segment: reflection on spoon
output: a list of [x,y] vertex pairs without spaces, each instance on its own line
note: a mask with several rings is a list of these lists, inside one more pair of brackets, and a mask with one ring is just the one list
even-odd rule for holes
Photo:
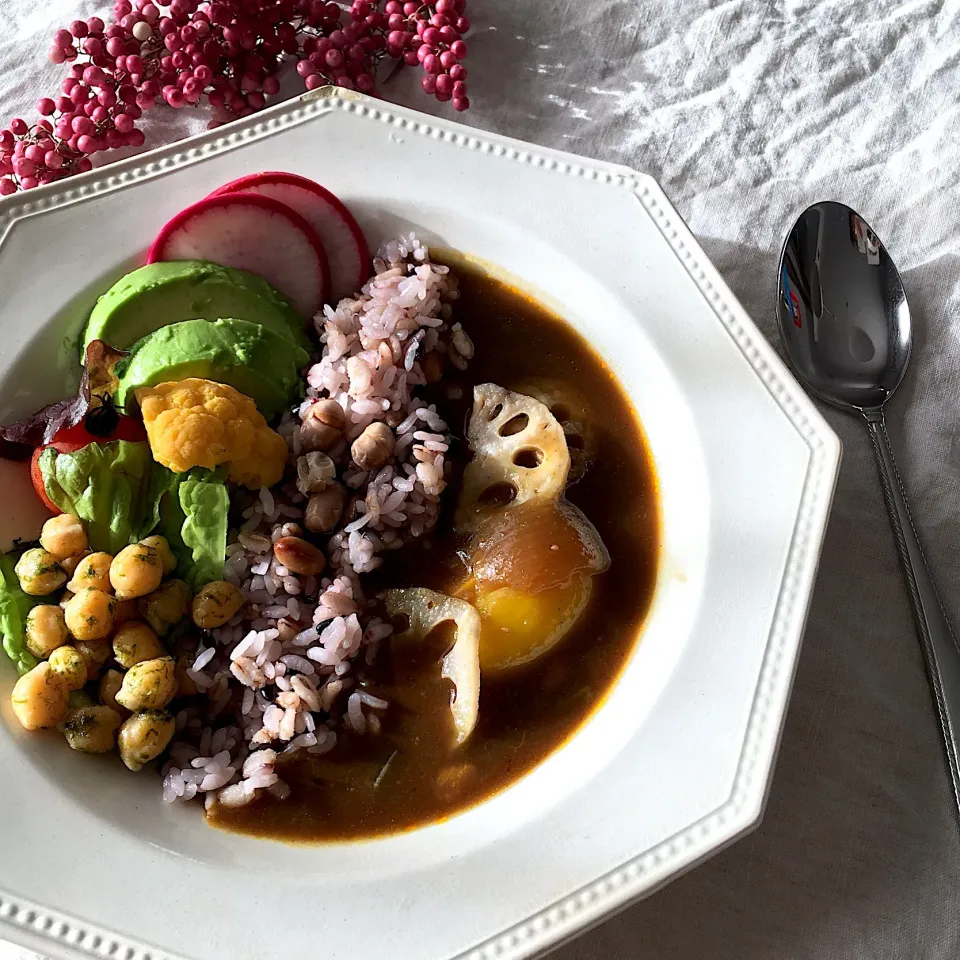
[[851,356],[855,361],[864,363],[872,360],[875,355],[875,350],[874,345],[868,334],[862,328],[854,326],[850,328],[848,344]]

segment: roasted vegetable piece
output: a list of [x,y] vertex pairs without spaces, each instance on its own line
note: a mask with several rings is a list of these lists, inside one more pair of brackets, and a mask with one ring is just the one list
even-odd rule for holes
[[453,682],[456,692],[451,704],[457,744],[461,744],[469,737],[476,725],[479,711],[480,671],[479,658],[480,618],[475,608],[467,602],[423,588],[388,590],[383,596],[390,617],[407,616],[409,623],[407,629],[396,636],[399,641],[420,641],[441,624],[452,620],[456,625],[456,639],[453,646],[440,662],[440,676]]
[[533,398],[507,390],[495,384],[489,383],[475,386],[473,407],[467,428],[467,438],[474,457],[464,470],[462,489],[455,517],[457,530],[473,532],[481,521],[507,504],[508,508],[526,503],[544,503],[558,499],[564,491],[570,467],[570,457],[562,427],[546,406]]

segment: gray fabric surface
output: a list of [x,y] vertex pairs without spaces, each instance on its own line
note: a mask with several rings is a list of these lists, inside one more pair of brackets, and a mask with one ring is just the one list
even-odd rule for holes
[[[775,267],[782,235],[803,205],[831,197],[854,205],[881,235],[903,271],[917,331],[913,367],[889,411],[889,427],[935,576],[955,621],[960,617],[957,409],[960,201],[955,173],[960,152],[960,14],[955,0],[824,0],[689,0],[622,2],[611,0],[471,0],[470,123],[534,142],[629,165],[656,176],[756,322],[773,338]],[[960,955],[958,829],[922,663],[865,432],[851,417],[826,413],[845,444],[842,473],[767,813],[760,830],[696,870],[557,952],[561,960],[710,958],[714,960],[952,959]],[[57,0],[40,11],[27,0],[0,0],[0,102],[7,117],[52,89],[57,72],[37,69],[53,28],[96,7]],[[168,114],[147,127],[149,143],[202,128],[200,120]],[[422,109],[431,107],[411,77],[390,83],[386,95]]]

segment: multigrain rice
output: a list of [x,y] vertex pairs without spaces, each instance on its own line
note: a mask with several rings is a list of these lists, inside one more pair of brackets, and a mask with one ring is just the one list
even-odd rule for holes
[[[457,296],[456,280],[444,266],[430,263],[428,250],[411,234],[385,245],[374,260],[375,274],[357,296],[326,307],[314,322],[321,350],[306,372],[306,397],[278,426],[291,451],[286,478],[277,487],[234,496],[233,508],[240,521],[230,534],[223,577],[241,588],[249,600],[245,608],[201,643],[187,672],[206,699],[176,714],[176,736],[163,769],[163,798],[169,802],[204,796],[208,806],[241,807],[264,791],[281,800],[290,793],[277,770],[279,757],[297,753],[322,754],[334,749],[340,731],[376,736],[389,702],[357,686],[355,665],[373,663],[380,643],[391,633],[391,626],[371,614],[371,604],[362,589],[361,576],[381,565],[382,555],[431,530],[438,518],[450,440],[448,427],[435,409],[416,397],[416,390],[427,382],[421,364],[429,353],[441,354],[455,369],[464,369],[474,347],[458,323],[450,327],[451,305]],[[298,575],[277,562],[272,547],[281,537],[299,536],[308,496],[334,480],[350,491],[341,519],[326,542],[327,567],[322,577]],[[303,417],[321,399],[334,399],[344,411],[343,437],[322,455],[304,461]],[[362,471],[351,461],[350,445],[373,422],[384,422],[394,431],[393,458],[376,470]]]

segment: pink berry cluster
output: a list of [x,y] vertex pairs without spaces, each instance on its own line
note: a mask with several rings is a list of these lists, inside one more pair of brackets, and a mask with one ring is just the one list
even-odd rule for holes
[[442,102],[451,101],[455,110],[462,111],[469,108],[466,83],[467,72],[461,61],[467,56],[467,43],[461,38],[469,29],[470,23],[464,12],[466,0],[437,0],[432,7],[412,0],[387,0],[381,13],[370,0],[354,0],[350,10],[352,23],[361,23],[376,31],[382,31],[387,56],[401,58],[406,65],[413,67],[420,65],[426,74],[420,81],[424,92]]
[[116,0],[110,25],[97,17],[75,21],[55,34],[48,58],[56,64],[70,64],[59,96],[38,101],[39,119],[32,125],[18,117],[0,132],[0,195],[7,195],[92,169],[92,155],[105,150],[142,146],[146,137],[137,124],[145,111],[162,104],[177,108],[208,102],[213,109],[211,127],[253,113],[280,89],[278,74],[285,61],[293,61],[308,90],[327,84],[373,93],[378,64],[386,57],[423,69],[422,90],[461,111],[469,107],[463,61],[468,49],[462,37],[469,27],[464,0],[434,0],[430,3],[395,0],[354,0],[349,10],[323,0]]

